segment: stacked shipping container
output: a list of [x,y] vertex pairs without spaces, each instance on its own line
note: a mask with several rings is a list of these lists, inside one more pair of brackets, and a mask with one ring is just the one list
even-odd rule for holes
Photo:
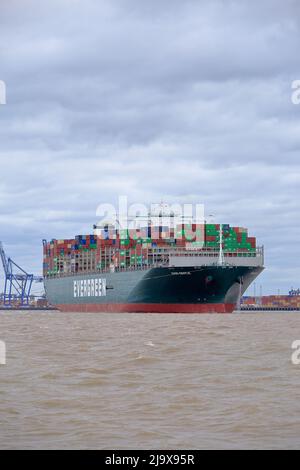
[[244,307],[258,307],[260,306],[264,308],[277,309],[300,309],[300,295],[295,296],[291,295],[269,295],[271,296],[253,297],[243,297],[241,304]]
[[[164,249],[190,249],[210,251],[218,250],[220,245],[220,224],[182,224],[172,228],[166,226],[144,227],[138,230],[132,229],[119,231],[111,227],[107,227],[93,235],[78,235],[74,239],[62,240],[53,240],[44,244],[44,262],[43,267],[44,275],[52,275],[60,273],[86,272],[117,267],[134,269],[138,267],[155,261],[155,257],[159,256],[159,260],[163,262],[163,255]],[[256,239],[248,236],[247,229],[239,227],[231,227],[227,225],[222,225],[222,244],[224,252],[244,252],[250,254],[256,250]]]

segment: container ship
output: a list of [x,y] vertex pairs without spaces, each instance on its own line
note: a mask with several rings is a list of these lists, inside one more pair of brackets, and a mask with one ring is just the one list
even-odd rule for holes
[[45,289],[48,302],[64,312],[141,312],[164,313],[230,313],[234,311],[242,296],[252,282],[264,270],[264,249],[256,245],[256,238],[248,236],[248,229],[241,227],[233,227],[227,224],[189,223],[182,223],[171,228],[160,224],[153,226],[148,225],[138,229],[123,230],[104,224],[96,229],[92,235],[78,235],[74,239],[43,241],[44,261],[43,266]]

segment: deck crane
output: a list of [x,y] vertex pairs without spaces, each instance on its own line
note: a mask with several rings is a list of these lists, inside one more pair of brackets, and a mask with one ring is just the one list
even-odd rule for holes
[[35,282],[39,283],[43,282],[43,277],[39,276],[34,276],[33,274],[29,274],[11,259],[6,257],[2,242],[0,240],[0,254],[5,276],[5,280],[3,302],[4,306],[8,308],[12,307],[12,303],[13,299],[17,298],[20,302],[20,307],[25,307],[29,306],[29,302],[31,293],[32,284]]

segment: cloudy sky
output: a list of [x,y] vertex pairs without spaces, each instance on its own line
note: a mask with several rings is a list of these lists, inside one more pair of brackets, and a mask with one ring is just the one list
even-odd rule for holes
[[0,6],[0,77],[7,85],[7,104],[0,106],[0,154],[1,168],[0,191],[0,236],[9,252],[21,265],[37,273],[42,269],[41,239],[72,237],[79,233],[89,233],[96,219],[96,207],[103,202],[116,202],[119,195],[128,195],[130,202],[184,202],[205,203],[206,214],[214,214],[216,221],[244,226],[265,245],[267,269],[256,285],[262,284],[264,293],[285,292],[292,286],[300,288],[300,213],[299,206],[300,164],[300,107],[291,102],[291,82],[300,78],[299,56],[300,44],[300,2],[294,0],[92,0],[2,0]]

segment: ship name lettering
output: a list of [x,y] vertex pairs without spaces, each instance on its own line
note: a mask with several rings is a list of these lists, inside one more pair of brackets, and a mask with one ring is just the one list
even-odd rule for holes
[[73,281],[73,294],[74,298],[87,297],[99,297],[106,296],[106,279],[96,278],[95,279],[77,280]]
[[191,272],[185,271],[182,271],[178,272],[171,272],[171,275],[191,275]]

